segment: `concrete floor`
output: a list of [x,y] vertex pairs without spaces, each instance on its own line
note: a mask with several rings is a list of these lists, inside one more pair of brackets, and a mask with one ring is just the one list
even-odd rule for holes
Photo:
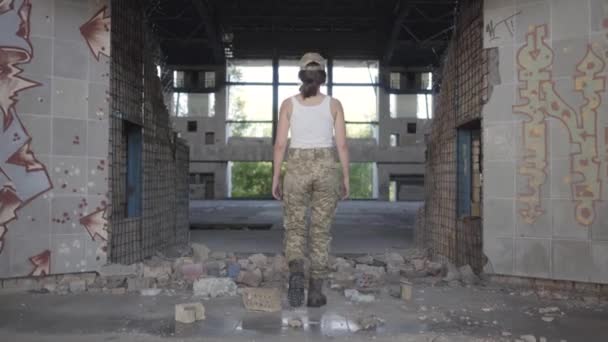
[[[238,297],[205,301],[207,320],[190,325],[176,324],[173,319],[174,304],[198,300],[187,293],[165,293],[157,296],[85,294],[81,295],[17,294],[0,296],[0,341],[201,341],[278,341],[483,341],[510,341],[522,335],[533,335],[537,338],[544,337],[549,341],[569,341],[604,342],[608,340],[608,306],[600,304],[587,304],[575,300],[559,301],[543,300],[534,295],[490,287],[434,287],[417,283],[412,301],[406,302],[383,294],[372,304],[354,304],[345,300],[341,293],[329,291],[330,306],[322,309],[298,309],[269,314],[246,312]],[[357,319],[374,314],[385,320],[385,325],[374,332],[357,331]],[[551,322],[543,321],[539,309],[553,306],[559,308]],[[304,329],[295,330],[286,326],[290,317],[299,317],[304,323]]]
[[[243,253],[278,253],[282,250],[283,230],[281,201],[265,201],[225,200],[223,201],[190,201],[191,241],[203,243],[213,250]],[[388,250],[403,250],[412,246],[414,222],[417,209],[421,206],[420,202],[343,201],[339,205],[332,229],[332,253],[337,254],[364,253],[379,253]],[[272,226],[270,230],[199,229],[203,227],[232,227],[249,226],[253,228],[261,225]]]

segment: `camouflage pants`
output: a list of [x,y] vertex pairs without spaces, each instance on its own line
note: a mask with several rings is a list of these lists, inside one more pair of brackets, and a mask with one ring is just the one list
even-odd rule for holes
[[[284,246],[287,260],[302,259],[307,259],[306,246],[308,241],[310,254],[308,258],[311,264],[311,277],[322,279],[326,277],[328,272],[328,261],[331,238],[330,229],[341,192],[342,184],[342,175],[339,165],[336,161],[336,154],[334,148],[321,148],[319,149],[292,149],[288,151],[287,170],[284,180],[283,192],[284,218],[285,233]],[[307,228],[307,213],[310,208],[310,226]]]

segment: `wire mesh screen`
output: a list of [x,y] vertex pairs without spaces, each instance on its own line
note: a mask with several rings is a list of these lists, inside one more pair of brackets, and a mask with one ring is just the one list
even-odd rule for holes
[[465,258],[458,258],[459,248],[464,245],[458,243],[459,238],[467,239],[466,232],[457,230],[456,199],[457,188],[456,155],[456,130],[459,125],[481,118],[481,113],[484,72],[482,43],[482,12],[481,1],[469,1],[460,8],[455,31],[447,51],[440,75],[441,85],[427,144],[426,195],[424,227],[425,232],[420,234],[426,238],[422,242],[436,255],[444,256],[455,262]]
[[[110,154],[111,168],[110,183],[112,206],[110,221],[110,258],[112,262],[133,263],[176,244],[188,242],[188,147],[172,130],[157,69],[163,65],[159,46],[152,32],[148,30],[145,14],[145,0],[112,0],[112,35],[111,94],[112,116],[110,120]],[[138,126],[141,132],[141,143],[134,155],[129,155],[127,127]],[[127,170],[134,157],[141,161],[139,170],[132,174]],[[133,186],[128,187],[127,178],[141,186],[141,196],[133,196]],[[127,209],[131,201],[136,201],[141,210],[135,216]]]

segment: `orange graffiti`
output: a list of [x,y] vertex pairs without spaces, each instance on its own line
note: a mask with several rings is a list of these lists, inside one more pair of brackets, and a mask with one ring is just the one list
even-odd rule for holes
[[518,76],[524,87],[520,88],[520,96],[525,102],[513,107],[514,113],[525,114],[528,118],[523,125],[525,151],[522,165],[519,169],[519,173],[528,177],[528,193],[520,194],[519,199],[526,206],[519,213],[526,222],[532,223],[545,212],[541,206],[541,186],[546,183],[547,152],[546,135],[547,125],[544,119],[551,117],[562,123],[568,132],[570,145],[577,145],[576,152],[570,154],[571,192],[572,198],[575,203],[575,218],[581,225],[590,226],[595,220],[595,203],[600,200],[601,189],[600,170],[600,161],[598,153],[597,125],[598,109],[601,103],[601,95],[605,88],[605,76],[599,76],[605,71],[605,63],[593,50],[589,44],[584,58],[576,65],[576,73],[574,77],[574,90],[581,93],[585,102],[578,111],[567,104],[556,90],[550,69],[553,62],[553,51],[546,43],[547,25],[540,25],[527,34],[527,43],[518,51],[517,60],[519,67]]

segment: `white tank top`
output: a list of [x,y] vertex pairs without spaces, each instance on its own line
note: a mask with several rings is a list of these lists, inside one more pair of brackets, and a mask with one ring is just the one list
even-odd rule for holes
[[325,148],[334,146],[334,119],[330,109],[331,101],[330,96],[326,96],[320,104],[312,106],[302,105],[295,96],[291,97],[293,110],[292,111],[290,121],[291,139],[290,148]]

